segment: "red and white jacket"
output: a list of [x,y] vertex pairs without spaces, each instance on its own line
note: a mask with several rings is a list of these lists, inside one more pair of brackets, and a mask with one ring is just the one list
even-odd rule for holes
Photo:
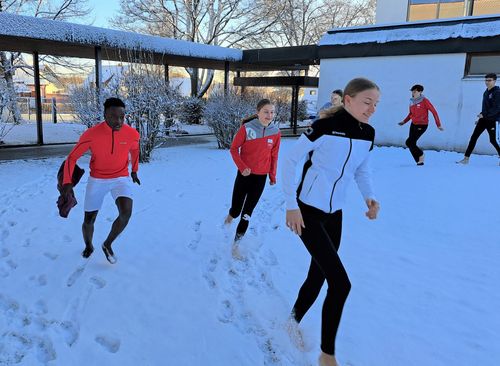
[[241,173],[248,168],[250,169],[252,174],[261,175],[265,175],[269,174],[270,181],[276,184],[276,177],[277,163],[281,134],[277,124],[271,124],[265,128],[257,118],[242,125],[236,134],[231,145],[230,152],[234,161]]
[[413,124],[418,125],[428,125],[428,112],[430,111],[433,115],[437,127],[441,127],[440,119],[436,110],[430,101],[422,96],[416,99],[411,98],[410,101],[409,113],[403,122],[407,122],[411,119]]
[[64,168],[64,175],[63,184],[71,183],[73,171],[77,160],[88,150],[91,150],[90,171],[90,177],[108,179],[110,178],[125,177],[129,176],[128,166],[130,162],[132,166],[132,172],[137,172],[139,163],[139,140],[140,136],[137,130],[125,124],[117,131],[113,130],[106,122],[102,122],[84,132],[81,136],[77,144],[67,157]]

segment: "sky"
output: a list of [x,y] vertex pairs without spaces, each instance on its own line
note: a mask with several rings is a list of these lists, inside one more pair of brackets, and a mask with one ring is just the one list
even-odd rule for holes
[[89,5],[94,9],[92,13],[92,17],[95,17],[95,21],[94,25],[100,27],[108,28],[109,26],[108,20],[117,14],[120,8],[120,0],[89,0]]

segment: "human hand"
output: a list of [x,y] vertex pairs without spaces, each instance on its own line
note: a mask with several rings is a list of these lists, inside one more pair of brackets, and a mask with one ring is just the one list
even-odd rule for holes
[[405,122],[403,121],[402,121],[397,124],[401,126],[405,124]]
[[137,172],[133,172],[132,171],[131,176],[133,183],[137,183],[139,186],[141,183],[137,175]]
[[441,131],[444,131],[444,127],[441,126],[437,128]]
[[246,170],[245,168],[241,174],[244,176],[249,176],[251,174],[251,170],[250,168],[246,168]]
[[301,213],[300,209],[295,209],[293,210],[287,210],[286,213],[286,223],[287,227],[295,233],[300,236],[302,233],[302,228],[306,228],[305,227]]
[[380,206],[378,202],[376,200],[372,199],[367,199],[366,202],[368,209],[368,211],[364,214],[371,220],[376,219],[379,211],[380,210]]

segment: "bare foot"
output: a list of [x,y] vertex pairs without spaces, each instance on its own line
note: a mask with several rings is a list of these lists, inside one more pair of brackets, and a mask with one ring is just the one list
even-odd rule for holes
[[224,222],[224,224],[231,224],[232,220],[233,222],[233,218],[232,216],[228,214],[225,219]]
[[321,354],[318,360],[319,364],[319,366],[339,366],[335,358],[335,356],[327,354],[323,352],[321,352]]
[[232,257],[236,260],[243,260],[244,258],[241,253],[239,249],[239,245],[237,243],[233,243],[232,248]]
[[305,344],[303,334],[300,328],[299,329],[299,325],[293,317],[290,317],[287,321],[285,325],[286,330],[289,335],[291,341],[295,347],[301,351],[305,351]]

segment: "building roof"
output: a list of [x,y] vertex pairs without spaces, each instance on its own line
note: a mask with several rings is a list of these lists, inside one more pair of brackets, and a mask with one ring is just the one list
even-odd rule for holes
[[489,16],[458,18],[451,19],[376,25],[336,29],[331,30],[324,34],[319,43],[319,58],[372,56],[383,55],[421,54],[442,53],[479,52],[491,52],[499,49],[500,41],[500,15]]
[[8,51],[33,52],[58,56],[94,58],[95,54],[95,47],[102,47],[102,59],[118,61],[128,61],[137,57],[144,53],[153,54],[154,58],[151,63],[166,64],[184,66],[193,66],[204,65],[205,67],[224,68],[224,62],[229,61],[234,62],[241,61],[243,54],[241,50],[160,37],[58,21],[18,15],[2,12],[0,16],[0,49]]

